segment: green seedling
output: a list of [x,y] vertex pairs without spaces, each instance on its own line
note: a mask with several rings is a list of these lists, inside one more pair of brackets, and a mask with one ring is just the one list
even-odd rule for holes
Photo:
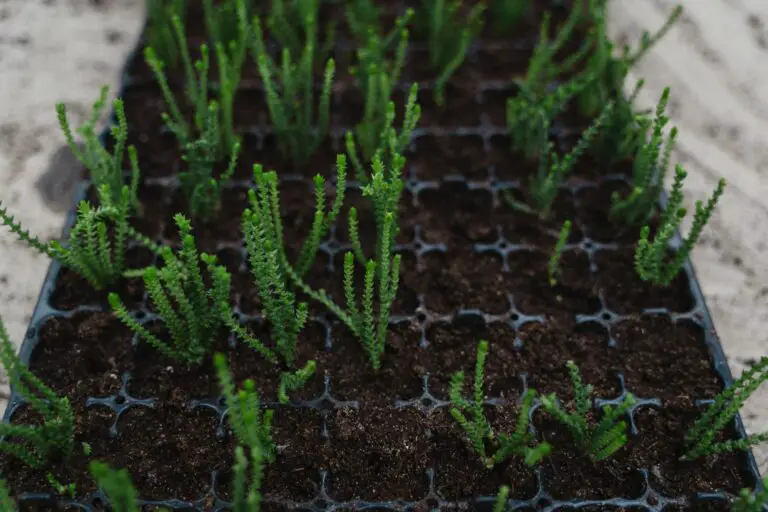
[[[664,181],[669,165],[671,154],[674,149],[677,135],[677,130],[674,126],[665,138],[664,130],[669,122],[669,117],[664,113],[669,99],[670,89],[665,88],[656,107],[655,116],[652,121],[640,117],[639,124],[642,138],[637,147],[633,162],[632,185],[632,191],[623,199],[618,192],[613,194],[610,213],[612,217],[632,226],[646,223],[652,216],[664,185]],[[646,142],[646,134],[650,128],[650,135]]]
[[760,385],[768,379],[768,357],[763,357],[754,365],[745,371],[733,384],[722,391],[716,396],[714,401],[699,417],[685,435],[685,453],[681,456],[681,460],[690,461],[703,457],[710,456],[720,453],[747,450],[752,446],[763,442],[768,441],[768,432],[753,434],[742,439],[722,441],[716,440],[725,426],[731,424],[741,407]]
[[[531,432],[529,426],[529,415],[536,393],[533,389],[527,389],[523,396],[515,431],[509,435],[494,432],[484,413],[485,400],[484,389],[485,362],[488,354],[488,342],[484,340],[478,344],[475,369],[474,392],[471,402],[463,397],[464,372],[457,372],[452,376],[449,392],[451,404],[450,413],[466,433],[472,446],[487,468],[492,468],[513,454],[523,456],[527,465],[534,466],[550,453],[550,445],[545,442],[539,443]],[[487,442],[493,443],[494,453],[488,453]]]
[[[404,153],[410,143],[412,134],[419,120],[421,113],[421,109],[417,102],[418,84],[413,84],[410,89],[407,100],[401,129],[399,134],[394,126],[395,112],[395,103],[387,100],[386,110],[380,112],[381,105],[373,105],[370,110],[367,102],[363,121],[352,131],[346,132],[346,147],[347,153],[355,169],[357,181],[364,185],[369,183],[371,177],[367,171],[377,154],[384,165],[390,168],[397,164],[391,157]],[[361,151],[358,155],[358,145]],[[375,100],[371,98],[372,105]]]
[[430,65],[438,74],[435,83],[435,102],[442,106],[444,102],[444,92],[447,82],[460,66],[465,58],[472,40],[479,34],[483,26],[483,17],[486,7],[485,2],[480,2],[471,7],[468,12],[464,12],[464,6],[462,0],[422,0],[420,8],[416,13],[420,31],[426,35],[428,41]]
[[[73,155],[86,167],[99,194],[101,206],[107,208],[121,204],[124,183],[123,174],[123,164],[128,134],[128,129],[123,100],[118,98],[113,101],[113,107],[117,123],[109,130],[115,143],[111,153],[105,148],[96,130],[97,125],[104,112],[110,87],[104,85],[98,100],[93,104],[90,118],[75,131],[83,138],[83,147],[77,144],[67,116],[66,106],[62,102],[55,105],[60,128]],[[129,185],[129,199],[132,213],[141,213],[141,206],[137,194],[139,175],[138,159],[134,147],[128,147],[131,175]]]
[[[326,61],[319,101],[315,109],[315,96],[314,69],[317,49],[316,22],[317,13],[311,9],[307,12],[302,12],[306,31],[306,39],[299,49],[292,49],[288,46],[282,48],[280,66],[274,61],[265,45],[260,18],[254,17],[252,28],[251,49],[264,85],[269,116],[274,129],[280,151],[297,166],[305,164],[323,142],[329,130],[331,92],[335,71],[335,62],[332,58]],[[317,3],[316,0],[307,3]]]
[[187,0],[147,0],[147,16],[148,20],[146,32],[147,46],[155,48],[160,58],[174,68],[178,65],[180,52],[179,43],[176,38],[172,19],[177,16],[183,23],[186,17]]
[[637,403],[634,396],[628,393],[621,402],[616,405],[603,405],[602,410],[602,418],[595,426],[591,425],[588,415],[592,407],[592,397],[593,387],[589,385],[584,385],[578,368],[571,360],[567,364],[575,394],[574,411],[568,412],[562,408],[554,394],[542,396],[541,400],[544,410],[559,422],[568,428],[577,447],[583,454],[588,456],[595,461],[605,460],[613,455],[628,442],[627,427],[627,422],[621,418]]
[[613,104],[609,103],[605,107],[600,116],[584,131],[576,144],[566,156],[562,157],[555,151],[553,142],[546,142],[545,148],[539,160],[537,172],[529,179],[529,200],[527,204],[516,200],[509,194],[505,194],[505,199],[511,207],[527,213],[537,213],[541,218],[545,219],[549,216],[552,206],[561,186],[574,166],[588,149],[600,130],[606,119],[611,115]]
[[48,482],[55,490],[58,495],[63,496],[67,496],[72,499],[75,499],[77,491],[75,483],[63,484],[57,480],[55,476],[49,472],[46,476]]
[[[201,363],[210,350],[216,335],[224,324],[225,312],[218,306],[230,297],[231,277],[227,272],[214,272],[217,267],[215,256],[198,253],[190,221],[178,213],[174,218],[179,230],[181,242],[181,249],[176,253],[169,247],[163,247],[160,251],[163,267],[152,266],[140,271],[150,298],[167,330],[170,339],[165,339],[155,334],[133,317],[116,293],[110,293],[108,300],[117,317],[143,340],[169,358],[181,362],[190,367]],[[207,288],[200,269],[201,262],[207,266],[212,277],[211,287]]]
[[[95,289],[100,291],[112,287],[122,278],[132,276],[132,271],[126,269],[126,246],[130,236],[155,252],[160,249],[153,242],[130,226],[128,222],[130,207],[130,192],[127,186],[123,186],[121,199],[119,203],[104,207],[94,208],[89,202],[82,200],[77,207],[75,225],[71,228],[66,245],[57,241],[44,242],[24,228],[7,210],[0,201],[0,221],[6,226],[21,240],[42,254],[44,254],[80,275]],[[102,187],[102,194],[109,195],[106,185]]]
[[765,512],[766,508],[768,505],[768,491],[765,490],[768,488],[768,476],[762,478],[762,489],[752,492],[751,490],[746,488],[741,490],[738,497],[734,501],[731,510],[733,512]]
[[28,369],[16,354],[15,348],[10,339],[2,319],[0,319],[0,359],[12,389],[21,396],[31,409],[40,416],[42,421],[36,425],[19,425],[11,423],[0,423],[0,434],[4,439],[0,446],[0,452],[6,453],[19,459],[27,465],[34,468],[42,468],[49,462],[69,458],[73,451],[73,444],[75,417],[68,398],[58,396]]
[[138,504],[138,495],[130,476],[126,469],[115,470],[106,464],[98,461],[91,461],[89,466],[90,472],[98,485],[108,498],[111,509],[115,512],[137,512],[140,510]]
[[558,277],[561,273],[560,262],[564,248],[570,235],[572,222],[568,220],[564,222],[564,223],[560,231],[557,243],[551,256],[548,263],[548,279],[551,287],[555,287],[558,283]]
[[682,185],[687,174],[681,166],[677,164],[675,179],[669,199],[659,221],[659,226],[653,241],[650,240],[650,227],[646,226],[642,228],[635,252],[635,268],[638,275],[643,281],[650,282],[657,286],[668,286],[677,275],[693,249],[701,234],[726,186],[726,181],[722,178],[705,206],[702,201],[696,201],[693,223],[688,236],[669,262],[667,256],[667,249],[670,241],[686,215],[687,211],[682,205],[683,199]]

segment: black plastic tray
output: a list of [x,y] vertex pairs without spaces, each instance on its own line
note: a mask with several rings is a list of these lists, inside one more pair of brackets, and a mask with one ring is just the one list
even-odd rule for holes
[[[516,510],[541,510],[580,509],[585,507],[606,506],[606,510],[630,507],[634,510],[660,511],[667,505],[690,505],[686,499],[666,497],[651,488],[646,470],[646,493],[635,499],[583,500],[555,500],[540,486],[537,495],[526,501],[509,501]],[[734,381],[690,260],[686,261],[682,270],[687,276],[695,306],[691,311],[680,314],[670,313],[665,310],[647,310],[643,313],[669,314],[673,320],[683,319],[692,321],[701,327],[705,334],[705,341],[714,361],[714,368],[727,387]],[[321,491],[316,499],[306,503],[278,502],[273,503],[301,510],[372,509],[422,509],[425,505],[431,508],[464,508],[473,506],[467,502],[448,502],[442,499],[434,489],[434,474],[430,473],[430,494],[417,502],[335,502],[327,494],[326,475],[322,475]],[[95,309],[90,307],[81,307],[69,312],[60,311],[52,307],[49,300],[61,266],[55,260],[49,267],[41,292],[20,350],[20,356],[23,362],[28,364],[39,339],[39,327],[51,316],[68,317],[76,312]],[[487,321],[497,321],[501,318],[515,328],[529,321],[542,319],[519,312],[510,299],[510,311],[503,315],[489,315],[477,310],[463,310],[447,316],[429,312],[422,306],[417,311],[425,332],[430,322],[441,321],[463,315],[480,315]],[[89,399],[87,405],[109,406],[117,413],[114,428],[121,412],[132,406],[153,406],[152,399],[139,400],[128,395],[125,384],[115,397]],[[26,494],[20,499],[26,503],[55,500],[62,504],[91,511],[104,497],[99,491],[86,499],[78,501],[64,499],[48,494]],[[505,258],[510,252],[526,248],[507,242],[501,235],[495,244],[475,244],[476,251],[495,251]],[[625,317],[603,308],[598,314],[577,316],[578,322],[596,322],[607,326]],[[140,38],[136,47],[129,55],[125,63],[118,96],[122,96],[125,89],[136,82],[127,73],[128,66],[142,49],[144,41]],[[446,405],[430,394],[425,379],[424,396],[394,406],[434,407]],[[144,501],[141,504],[178,508],[203,510],[204,506],[210,507],[210,502]],[[424,244],[417,229],[414,241],[406,247],[419,257],[426,252],[446,250],[441,244]],[[65,221],[64,231],[65,237],[75,222],[75,205],[84,198],[90,183],[85,179],[79,185],[73,206]],[[206,407],[216,410],[222,423],[226,410],[217,398],[193,402],[192,407]],[[312,401],[299,403],[303,407],[319,407],[321,402],[343,405],[331,396],[326,378],[326,393]],[[760,486],[758,468],[751,450],[747,455],[747,470],[752,478],[751,486]],[[23,399],[13,390],[4,418],[6,423]],[[598,249],[611,247],[585,238],[578,246],[591,255]],[[511,184],[491,179],[478,186],[493,192],[496,197],[499,189]],[[336,242],[323,244],[322,250],[331,255],[345,248]],[[412,173],[406,185],[413,191],[423,188],[425,182],[419,182]],[[729,499],[723,494],[700,494],[698,498],[717,501]],[[643,405],[661,406],[659,399],[644,398],[639,400],[636,407]],[[741,418],[736,416],[735,427],[740,437],[746,435]],[[213,510],[228,509],[228,503],[216,497]],[[494,496],[479,499],[477,506],[491,506]],[[390,321],[397,323],[411,317],[395,317]],[[673,241],[673,246],[680,243],[679,232]],[[347,402],[343,404],[355,406],[355,402]],[[664,195],[660,200],[662,204],[666,202]],[[421,132],[415,132],[416,141]]]

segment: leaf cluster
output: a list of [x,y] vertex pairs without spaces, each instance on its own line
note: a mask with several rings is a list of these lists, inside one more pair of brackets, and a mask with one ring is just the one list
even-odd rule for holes
[[19,459],[30,467],[40,468],[52,460],[69,457],[73,451],[73,441],[75,421],[73,410],[67,397],[58,397],[55,393],[30,371],[17,355],[4,324],[0,318],[0,360],[13,390],[20,395],[33,411],[41,417],[42,421],[40,425],[22,425],[7,423],[0,423],[0,435],[6,439],[0,444],[0,450]]
[[672,152],[675,147],[677,130],[674,126],[665,138],[664,130],[670,120],[665,111],[669,100],[670,88],[665,88],[656,107],[654,118],[651,120],[641,115],[637,119],[639,127],[635,131],[641,138],[634,155],[632,177],[632,191],[623,199],[617,191],[612,195],[610,215],[614,218],[619,219],[631,226],[645,223],[651,218],[663,188]]
[[[452,377],[449,390],[451,405],[450,413],[466,433],[472,446],[487,468],[491,468],[513,455],[522,455],[527,465],[532,466],[538,464],[550,451],[550,445],[545,442],[539,444],[529,427],[529,414],[536,395],[535,390],[527,389],[523,396],[515,431],[510,434],[498,433],[494,431],[484,412],[485,401],[484,386],[485,364],[488,352],[488,342],[484,340],[478,344],[475,369],[474,392],[471,401],[463,397],[464,372],[456,372]],[[492,443],[494,451],[490,454],[486,447],[487,443]]]
[[627,433],[627,422],[622,419],[631,408],[636,404],[636,400],[632,394],[626,394],[622,401],[615,405],[603,405],[602,410],[602,417],[596,425],[591,424],[588,415],[592,407],[592,396],[593,387],[589,385],[584,385],[578,368],[571,360],[567,364],[575,394],[574,411],[568,412],[562,408],[554,394],[542,396],[541,401],[543,407],[546,412],[569,429],[576,445],[582,453],[597,461],[603,460],[610,457],[625,445],[628,440]]
[[126,469],[121,469],[117,470],[102,462],[98,461],[91,461],[89,466],[90,472],[97,484],[108,498],[111,509],[115,512],[139,512],[138,499],[138,494]]
[[[157,335],[133,317],[116,293],[110,293],[108,300],[117,317],[142,339],[168,357],[190,366],[200,364],[209,352],[215,336],[224,323],[224,314],[218,305],[230,299],[231,277],[227,272],[216,271],[216,256],[198,253],[190,222],[181,213],[174,216],[180,234],[181,246],[177,254],[167,245],[160,250],[163,267],[151,266],[140,271],[151,301],[159,313],[159,317],[167,330],[170,340]],[[201,262],[206,265],[212,280],[210,288],[206,286],[200,266]]]
[[[108,207],[120,204],[124,184],[123,167],[124,156],[128,134],[128,129],[123,100],[117,97],[113,102],[113,106],[116,122],[109,130],[115,144],[111,152],[106,149],[96,130],[98,123],[104,112],[109,91],[108,85],[101,88],[100,98],[92,105],[91,117],[75,132],[83,138],[82,148],[76,141],[68,118],[65,103],[56,103],[57,118],[66,142],[72,153],[87,169],[98,192],[101,206]],[[129,196],[132,213],[142,211],[137,193],[139,174],[138,160],[135,148],[131,146],[128,150],[131,167],[131,173],[129,185]]]
[[[609,0],[589,0],[586,5],[585,24],[590,28],[584,46],[590,50],[584,64],[585,72],[598,78],[578,96],[579,109],[582,115],[591,116],[596,114],[606,101],[619,101],[622,91],[625,79],[629,71],[669,30],[679,18],[682,13],[682,6],[677,4],[663,25],[652,35],[647,31],[643,32],[638,48],[633,52],[628,44],[623,47],[619,57],[614,56],[616,46],[610,39],[607,28],[607,13]],[[618,129],[627,129],[626,125],[611,125]]]
[[[337,159],[336,197],[328,210],[325,179],[318,174],[315,178],[315,212],[310,232],[301,247],[295,265],[290,264],[284,248],[282,220],[280,214],[280,200],[277,175],[274,171],[264,172],[260,164],[253,165],[255,188],[249,191],[249,207],[243,213],[243,230],[250,267],[263,309],[262,314],[270,323],[274,351],[266,346],[248,331],[235,322],[231,312],[225,312],[225,320],[230,328],[249,345],[271,361],[277,363],[276,351],[288,368],[294,368],[297,338],[308,318],[307,303],[297,303],[295,294],[291,286],[292,280],[299,279],[310,269],[314,262],[321,243],[335,223],[343,203],[346,185],[346,158],[340,154]],[[314,373],[314,360],[294,374],[284,372],[280,387],[282,396],[288,390],[299,389]],[[225,311],[228,306],[224,300],[219,307]]]
[[550,286],[553,287],[557,285],[559,276],[561,272],[560,263],[563,251],[570,235],[572,224],[570,220],[564,221],[564,223],[560,231],[558,239],[553,252],[548,262],[548,278]]
[[487,5],[483,2],[478,2],[470,8],[466,6],[462,0],[422,0],[415,17],[419,24],[418,28],[426,37],[428,42],[430,65],[438,74],[435,83],[435,102],[442,106],[444,102],[444,90],[448,81],[465,59],[472,40],[481,32],[483,25],[483,16]]
[[146,0],[148,21],[146,32],[147,46],[153,47],[161,59],[172,67],[176,67],[178,64],[180,51],[178,42],[175,35],[172,21],[174,16],[178,17],[183,23],[186,17],[187,0]]
[[[158,57],[156,50],[150,46],[145,49],[144,56],[157,81],[169,112],[161,114],[165,123],[178,139],[187,168],[179,174],[182,188],[189,202],[192,215],[208,221],[218,209],[221,186],[231,179],[240,149],[239,141],[234,128],[234,100],[250,38],[250,25],[244,0],[238,0],[229,7],[237,14],[238,38],[226,42],[215,39],[214,47],[218,71],[219,82],[212,99],[209,84],[210,58],[208,45],[204,44],[200,47],[201,57],[193,65],[188,49],[182,20],[177,16],[172,17],[171,24],[180,47],[183,66],[186,78],[185,99],[193,111],[193,122],[191,126],[169,85],[165,72],[166,63]],[[214,166],[226,157],[230,159],[229,167],[217,180],[214,176]],[[205,19],[211,18],[208,23],[217,26],[210,11]]]
[[762,489],[757,489],[753,492],[746,488],[741,490],[738,497],[734,501],[731,510],[733,512],[764,512],[768,504],[768,475],[761,480]]
[[298,166],[303,165],[324,141],[329,129],[330,103],[336,62],[331,58],[326,61],[319,101],[315,108],[315,89],[314,68],[317,49],[317,0],[298,2],[294,8],[298,9],[292,20],[304,29],[303,42],[282,46],[280,65],[274,61],[265,44],[260,17],[254,17],[252,25],[251,49],[264,85],[267,105],[271,123],[274,129],[281,152]]
[[[258,510],[261,499],[260,490],[265,464],[275,461],[276,447],[272,439],[271,430],[273,411],[268,409],[263,411],[253,380],[249,379],[244,382],[241,390],[237,393],[224,354],[217,353],[214,357],[214,365],[217,371],[220,386],[228,407],[227,414],[238,444],[235,450],[233,493],[233,509],[239,512],[247,512]],[[249,465],[251,471],[250,478],[248,478]]]
[[[593,120],[589,127],[583,132],[577,142],[566,155],[561,157],[555,149],[554,144],[547,139],[549,126],[538,121],[538,127],[546,126],[546,130],[539,131],[540,135],[536,135],[537,138],[541,137],[539,144],[537,171],[529,178],[528,203],[524,203],[516,200],[508,193],[505,197],[506,201],[514,208],[529,213],[537,213],[542,218],[548,218],[552,206],[561,186],[575,165],[588,149],[599,133],[605,121],[609,118],[614,107],[613,103],[607,103],[600,116]],[[538,114],[534,111],[533,115],[542,115],[540,111]]]
[[[407,97],[401,130],[399,134],[394,126],[395,114],[395,102],[386,100],[386,107],[373,98],[367,98],[363,121],[355,127],[354,131],[346,131],[346,151],[355,169],[357,181],[362,184],[367,184],[370,180],[370,176],[366,169],[370,169],[373,162],[378,159],[385,166],[392,167],[398,163],[392,159],[402,154],[410,143],[412,134],[420,118],[421,108],[417,102],[418,84],[412,84]],[[359,155],[357,148],[359,144],[361,150]]]
[[[0,221],[6,226],[21,240],[42,254],[46,255],[82,276],[95,290],[102,290],[113,286],[122,278],[127,276],[125,257],[128,238],[133,237],[151,249],[156,250],[155,244],[132,228],[128,222],[130,207],[130,192],[127,186],[123,186],[120,201],[107,207],[94,208],[86,199],[78,204],[75,223],[70,231],[67,243],[63,244],[55,240],[44,242],[24,228],[0,203]],[[106,184],[102,189],[103,194],[108,195]]]
[[658,286],[668,286],[679,272],[700,236],[726,186],[726,180],[720,179],[716,188],[706,204],[701,201],[696,201],[693,223],[688,236],[672,257],[671,261],[667,261],[667,247],[688,211],[682,206],[683,198],[682,188],[684,179],[688,175],[681,166],[677,164],[675,179],[669,199],[659,221],[659,227],[652,242],[650,238],[650,227],[647,225],[642,228],[635,252],[635,268],[638,275],[643,281],[648,281]]
[[706,410],[699,417],[685,435],[685,451],[680,460],[692,461],[701,457],[740,450],[748,450],[751,446],[768,440],[768,432],[753,434],[743,439],[720,441],[716,440],[725,426],[732,422],[741,407],[760,385],[768,380],[768,357],[762,357],[755,365],[743,372],[741,376],[730,386],[720,392]]

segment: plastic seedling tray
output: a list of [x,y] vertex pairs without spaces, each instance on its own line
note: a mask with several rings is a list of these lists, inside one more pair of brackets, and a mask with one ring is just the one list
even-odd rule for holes
[[[404,253],[402,284],[382,373],[372,377],[354,341],[327,315],[318,310],[301,345],[317,344],[317,352],[302,357],[318,359],[320,374],[288,407],[275,403],[274,372],[241,351],[230,359],[237,378],[257,377],[265,404],[277,410],[277,443],[286,446],[275,468],[269,467],[263,489],[266,509],[330,510],[491,508],[499,484],[511,485],[510,504],[515,510],[728,510],[728,495],[757,484],[759,476],[752,452],[715,459],[724,479],[710,478],[700,490],[698,468],[711,471],[713,462],[700,461],[681,468],[664,459],[664,424],[691,420],[691,410],[676,400],[681,393],[700,406],[733,380],[692,267],[688,261],[670,290],[655,291],[633,282],[614,281],[634,239],[611,238],[594,218],[606,193],[625,182],[623,175],[600,175],[582,165],[564,192],[551,223],[526,228],[532,219],[504,208],[501,192],[521,190],[527,170],[517,170],[498,150],[510,147],[496,99],[510,94],[511,85],[494,80],[482,63],[515,47],[493,53],[474,47],[465,65],[480,75],[470,95],[454,84],[448,88],[448,109],[442,113],[431,103],[429,87],[422,87],[419,96],[424,112],[409,155],[400,252]],[[118,369],[111,384],[87,390],[79,414],[99,410],[95,430],[105,441],[91,441],[94,456],[128,467],[139,489],[156,489],[187,456],[184,451],[167,451],[165,441],[187,422],[200,432],[184,438],[190,454],[202,450],[205,462],[184,475],[196,491],[181,488],[179,496],[155,496],[144,504],[217,511],[228,507],[227,477],[233,447],[225,432],[226,409],[208,369],[178,375],[128,336],[128,354],[117,362],[95,364]],[[630,413],[632,437],[629,447],[605,465],[591,467],[571,455],[561,434],[534,409],[530,417],[539,434],[553,442],[553,456],[533,471],[514,463],[507,469],[484,474],[446,413],[446,382],[454,370],[471,371],[476,341],[490,338],[491,352],[487,374],[489,405],[514,404],[526,387],[566,396],[569,384],[562,364],[572,358],[584,368],[586,382],[595,384],[599,404],[618,401],[630,390],[639,398]],[[93,357],[94,344],[127,339],[88,317],[109,309],[96,297],[72,292],[77,283],[55,261],[50,267],[21,350],[21,359],[37,372],[42,359],[57,353],[55,348],[38,346],[43,336],[76,339],[69,359],[57,363],[81,368],[82,359]],[[236,236],[244,192],[250,185],[247,165],[263,159],[266,168],[276,167],[270,131],[261,118],[246,130],[244,168],[229,191],[235,221],[195,230],[204,250],[218,253],[234,273],[238,310],[245,322],[260,322],[248,288],[243,248]],[[169,216],[177,210],[178,181],[148,144],[138,149],[143,172],[142,199],[160,222],[146,224],[147,234],[166,243],[174,243]],[[300,225],[313,174],[328,168],[349,124],[340,107],[354,95],[344,91],[335,100],[334,128],[328,151],[310,173],[280,172],[284,186],[303,195],[282,194],[289,218]],[[139,106],[160,98],[141,68],[139,50],[130,56],[121,91],[133,133],[149,125]],[[563,286],[555,295],[540,271],[564,218],[574,218],[574,231],[565,252]],[[54,496],[48,486],[31,476],[20,503],[30,507],[52,501],[87,510],[101,506],[104,497],[94,489],[79,490],[76,501]],[[338,226],[322,249],[315,271],[318,280],[338,278],[339,257],[347,248],[344,228]],[[150,468],[138,461],[128,444],[142,441],[129,431],[149,422],[162,467]],[[237,100],[259,113],[261,91],[246,86]],[[406,78],[415,79],[424,50],[412,42]],[[147,322],[154,318],[141,289],[126,287]],[[14,391],[3,420],[8,421],[24,406]],[[170,408],[178,418],[170,428],[154,422]],[[694,362],[690,378],[664,369]],[[652,429],[661,444],[643,444],[644,434]],[[389,401],[388,407],[368,407],[378,394]],[[87,198],[89,183],[84,181],[75,201]],[[736,436],[746,435],[739,417],[733,426]],[[454,82],[465,85],[471,74],[459,72]],[[469,264],[453,264],[451,257],[468,255]],[[126,453],[108,448],[121,439]],[[555,130],[566,141],[571,126]],[[74,223],[74,207],[64,230]],[[160,148],[169,140],[157,133]],[[400,496],[379,488],[403,490]],[[182,380],[192,388],[174,388]],[[680,427],[666,436],[682,435]]]

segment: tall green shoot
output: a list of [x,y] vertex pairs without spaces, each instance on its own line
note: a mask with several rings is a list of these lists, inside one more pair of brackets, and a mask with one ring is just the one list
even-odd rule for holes
[[[126,267],[126,249],[129,236],[136,239],[154,251],[158,250],[153,242],[130,226],[128,221],[131,204],[130,200],[131,194],[128,186],[122,186],[120,200],[107,206],[95,208],[86,200],[80,202],[77,208],[75,224],[70,230],[68,240],[65,244],[55,240],[44,242],[24,228],[7,210],[0,201],[0,221],[12,231],[20,240],[80,275],[96,290],[100,291],[114,286],[120,279],[131,276]],[[111,196],[107,185],[103,185],[100,191],[105,198]],[[135,163],[135,151],[128,151]]]
[[[527,465],[534,466],[550,453],[550,446],[547,442],[538,443],[529,426],[529,414],[537,392],[528,388],[523,396],[515,431],[509,435],[495,432],[485,414],[485,394],[484,390],[485,364],[488,354],[488,342],[484,340],[479,342],[477,349],[473,396],[470,402],[463,396],[464,372],[455,372],[451,379],[449,393],[451,404],[450,414],[466,433],[472,446],[487,468],[492,468],[512,455],[522,455]],[[486,446],[489,441],[493,443],[494,453],[489,453]]]
[[690,461],[703,457],[741,450],[748,450],[751,446],[768,441],[768,432],[753,434],[742,439],[721,441],[717,440],[724,427],[731,424],[742,406],[760,385],[768,380],[768,357],[762,357],[757,363],[747,370],[728,387],[719,393],[705,411],[697,419],[685,435],[685,453],[681,456],[681,460]]
[[558,282],[558,278],[561,273],[560,262],[562,254],[571,232],[572,222],[566,219],[560,231],[557,242],[548,262],[548,279],[551,287],[555,287]]
[[537,213],[542,218],[548,218],[551,208],[563,182],[566,180],[572,169],[591,144],[599,132],[605,120],[609,118],[613,109],[613,103],[607,103],[602,112],[582,134],[580,138],[568,154],[562,157],[556,152],[553,143],[547,141],[545,148],[539,159],[536,173],[529,179],[528,202],[524,203],[516,200],[509,194],[505,196],[506,201],[514,208],[527,213]]
[[444,103],[444,90],[448,81],[464,61],[472,41],[481,32],[483,25],[483,17],[486,7],[485,2],[480,2],[471,7],[470,12],[464,12],[464,7],[462,0],[422,0],[420,9],[416,14],[416,19],[420,21],[420,30],[426,37],[428,42],[430,65],[438,74],[435,83],[435,102],[442,107]]
[[[665,112],[671,90],[667,87],[663,92],[656,107],[655,114],[650,126],[646,123],[641,121],[639,129],[642,140],[634,156],[632,178],[632,191],[624,198],[617,192],[613,194],[610,213],[612,217],[618,219],[631,226],[645,223],[651,218],[664,186],[664,181],[668,170],[671,154],[675,147],[677,130],[674,126],[665,138],[664,131],[670,119]],[[646,131],[650,128],[649,137]]]
[[639,278],[658,286],[668,286],[677,275],[696,244],[705,226],[709,220],[719,199],[724,192],[726,184],[725,179],[720,179],[716,188],[706,204],[701,201],[696,202],[693,222],[690,232],[672,258],[668,262],[667,250],[670,241],[688,212],[682,205],[684,199],[682,189],[684,180],[687,174],[679,163],[676,167],[675,181],[668,201],[659,221],[659,227],[652,242],[650,238],[650,227],[646,225],[641,230],[635,252],[635,268]]
[[[421,113],[421,109],[417,102],[418,84],[412,84],[407,98],[401,130],[398,134],[394,126],[395,112],[395,103],[390,100],[386,101],[386,110],[379,110],[383,105],[374,105],[375,100],[371,98],[366,100],[366,108],[362,122],[356,126],[354,132],[346,131],[346,147],[347,153],[355,169],[356,180],[365,185],[371,179],[367,170],[377,154],[386,166],[392,166],[397,164],[393,160],[393,156],[401,154],[405,151],[410,143],[412,134],[419,120]],[[358,155],[358,144],[361,150]]]
[[33,425],[21,425],[10,423],[0,423],[0,435],[5,439],[0,445],[0,451],[16,457],[30,467],[40,468],[52,461],[69,458],[72,454],[75,422],[74,413],[67,397],[58,397],[53,391],[31,372],[27,366],[21,361],[3,323],[0,318],[0,359],[12,389],[21,396],[31,409],[42,418],[41,424]]
[[146,32],[148,46],[155,48],[160,58],[174,68],[178,65],[180,52],[179,45],[174,32],[172,17],[176,16],[183,22],[186,16],[187,0],[147,0],[147,16],[148,20]]
[[566,412],[558,402],[554,394],[542,397],[541,402],[545,411],[570,430],[573,439],[578,449],[584,454],[597,462],[609,458],[624,446],[628,442],[627,422],[621,418],[637,403],[634,395],[627,393],[621,402],[615,405],[603,405],[602,410],[602,417],[596,425],[590,425],[588,414],[592,407],[592,399],[593,385],[584,385],[578,368],[571,360],[566,363],[575,393],[574,411]]
[[[98,100],[93,104],[90,118],[75,131],[83,138],[83,149],[76,143],[64,103],[57,103],[56,109],[59,126],[72,153],[88,170],[91,178],[99,193],[101,205],[107,207],[120,203],[124,183],[123,174],[123,164],[128,134],[128,129],[123,100],[117,97],[113,102],[113,107],[117,121],[110,129],[110,133],[115,143],[111,154],[104,146],[96,130],[97,125],[105,109],[109,87],[103,86]],[[131,167],[131,175],[129,185],[131,212],[139,213],[142,209],[137,194],[139,178],[139,168],[134,148],[128,148]]]
[[283,47],[279,66],[273,59],[266,48],[259,17],[254,17],[252,25],[251,50],[264,84],[268,111],[280,151],[297,166],[304,165],[324,141],[329,129],[330,103],[336,61],[328,59],[325,66],[322,87],[317,107],[315,107],[314,65],[317,49],[316,18],[318,14],[310,9],[304,16],[303,21],[306,31],[306,39],[299,52],[288,47]]
[[[162,267],[151,266],[142,271],[143,279],[153,305],[158,310],[160,319],[167,330],[169,339],[156,335],[134,318],[116,293],[110,293],[108,300],[117,317],[143,340],[167,357],[183,363],[187,366],[199,365],[210,351],[217,333],[224,323],[224,313],[219,306],[230,297],[231,277],[227,272],[213,272],[217,268],[215,256],[198,253],[190,221],[178,213],[174,218],[180,233],[181,247],[176,255],[170,247],[165,246],[159,251],[164,263]],[[211,288],[206,287],[200,267],[201,262],[207,266],[212,278]]]
[[90,472],[98,485],[107,497],[109,501],[110,508],[115,512],[139,512],[138,499],[138,494],[134,486],[129,473],[126,469],[115,470],[108,465],[99,461],[91,461],[89,465]]

